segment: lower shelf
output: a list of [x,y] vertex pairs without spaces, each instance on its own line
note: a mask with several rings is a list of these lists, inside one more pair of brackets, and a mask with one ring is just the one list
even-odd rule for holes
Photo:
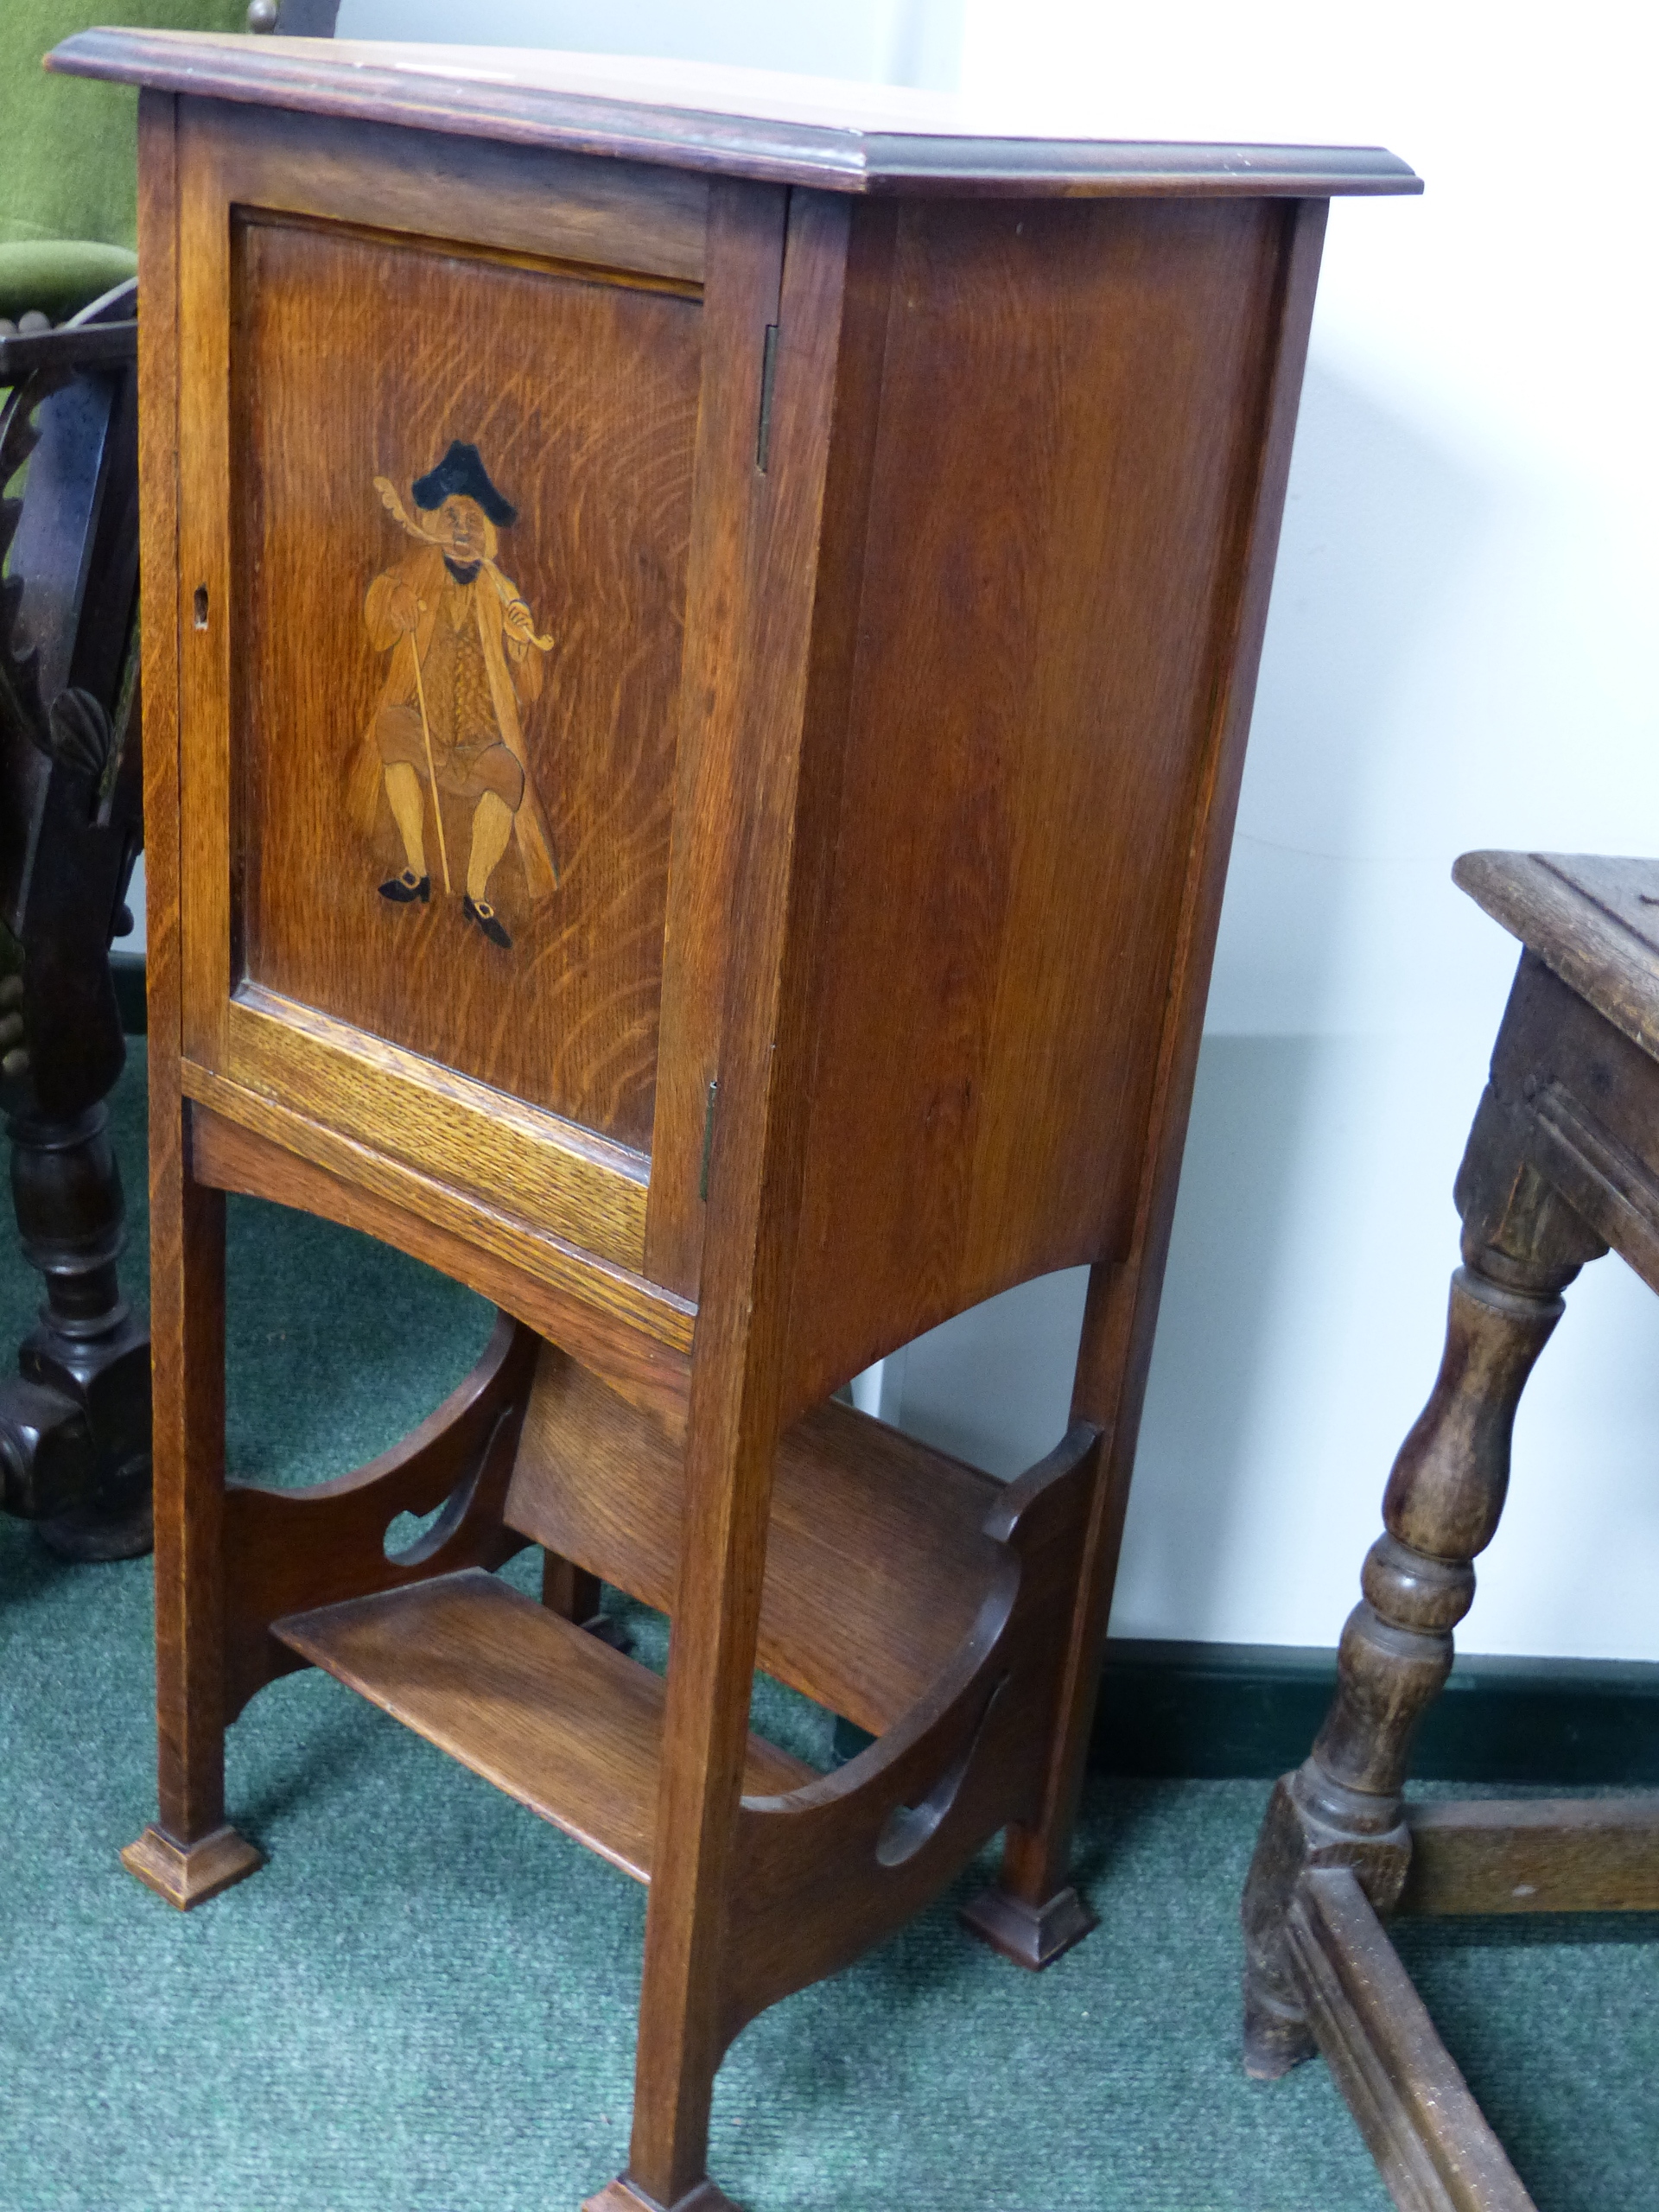
[[[286,1647],[343,1682],[636,1879],[650,1880],[664,1716],[664,1685],[657,1675],[489,1574],[475,1569],[278,1620],[271,1631]],[[781,1795],[817,1779],[812,1769],[751,1736],[745,1793]]]
[[[780,1440],[775,1461],[757,1658],[762,1669],[875,1735],[884,1733],[925,1697],[965,1639],[1000,1567],[999,1550],[983,1529],[1004,1489],[990,1478],[844,1406],[829,1404],[803,1417]],[[505,1510],[506,1526],[660,1611],[673,1612],[683,1547],[683,1450],[658,1424],[551,1344],[542,1347]]]

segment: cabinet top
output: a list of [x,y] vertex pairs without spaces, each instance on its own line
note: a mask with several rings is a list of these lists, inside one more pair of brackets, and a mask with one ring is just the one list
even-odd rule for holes
[[1382,149],[1197,143],[1027,136],[985,126],[982,114],[945,95],[699,64],[537,50],[95,29],[70,36],[46,58],[48,69],[161,90],[855,193],[938,193],[1008,196],[1161,195],[1325,197],[1332,194],[1417,193],[1422,184],[1408,165]]

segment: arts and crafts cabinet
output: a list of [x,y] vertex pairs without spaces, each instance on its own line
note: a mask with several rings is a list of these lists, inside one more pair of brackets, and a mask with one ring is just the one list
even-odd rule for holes
[[[596,2204],[706,2208],[709,2100],[721,2052],[750,2018],[880,1941],[1006,1830],[1002,1879],[969,1914],[982,1936],[1035,1967],[1087,1931],[1066,1858],[1166,1245],[1329,195],[1415,188],[1383,153],[973,137],[925,99],[590,58],[92,31],[60,48],[55,66],[143,85],[141,334],[161,1805],[127,1864],[181,1906],[257,1867],[223,1804],[224,1728],[272,1678],[308,1663],[334,1674],[651,1887],[631,2158]],[[480,1369],[416,1433],[374,1464],[307,1491],[224,1483],[223,1192],[251,1192],[360,1228],[483,1292],[505,1315]],[[1007,1486],[866,1419],[833,1395],[867,1363],[1009,1285],[1085,1262],[1093,1268],[1070,1429]],[[756,1664],[874,1735],[861,1756],[823,1776],[749,1732]],[[666,1683],[588,1630],[603,1581],[672,1616]],[[530,1542],[547,1555],[541,1605],[490,1572]],[[390,1522],[443,1507],[416,1546],[386,1554]]]

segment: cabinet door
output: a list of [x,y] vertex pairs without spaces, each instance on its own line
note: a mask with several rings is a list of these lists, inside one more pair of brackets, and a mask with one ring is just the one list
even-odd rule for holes
[[747,525],[766,326],[775,316],[784,195],[661,168],[203,103],[185,104],[180,145],[181,806],[185,870],[183,1033],[188,1080],[222,1113],[252,1094],[364,1148],[615,1268],[646,1272],[648,1230],[690,1294],[705,1093],[715,1059],[732,822],[708,799],[722,786],[734,715],[719,679],[743,610],[729,582]]

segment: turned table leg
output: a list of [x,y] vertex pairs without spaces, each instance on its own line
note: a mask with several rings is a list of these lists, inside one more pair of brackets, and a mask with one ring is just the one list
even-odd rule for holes
[[1525,1382],[1563,1311],[1561,1291],[1605,1246],[1529,1164],[1510,1116],[1489,1090],[1477,1116],[1457,1185],[1464,1264],[1452,1276],[1445,1354],[1432,1395],[1398,1454],[1383,1498],[1384,1532],[1366,1556],[1361,1596],[1340,1639],[1337,1694],[1307,1761],[1277,1784],[1260,1835],[1243,1904],[1246,1947],[1244,2043],[1247,2071],[1272,2079],[1313,2054],[1314,2042],[1287,1952],[1285,1923],[1299,1879],[1313,1867],[1351,1866],[1377,1911],[1393,1907],[1405,1882],[1410,1848],[1401,1799],[1413,1734],[1452,1667],[1454,1628],[1473,1602],[1473,1560],[1496,1534],[1508,1484],[1513,1420]]

